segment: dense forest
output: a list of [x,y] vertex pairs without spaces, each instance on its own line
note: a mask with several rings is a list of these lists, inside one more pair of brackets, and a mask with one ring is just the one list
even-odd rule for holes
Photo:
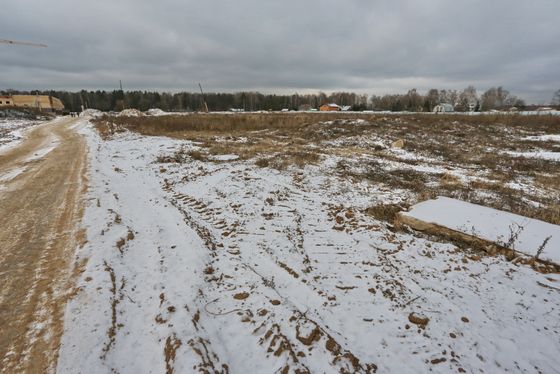
[[[474,87],[470,86],[461,91],[431,89],[425,94],[421,94],[415,89],[411,89],[405,94],[399,94],[378,96],[345,92],[336,92],[328,95],[324,93],[298,95],[300,94],[286,95],[264,94],[256,92],[218,93],[210,93],[203,95],[210,111],[224,111],[232,109],[242,109],[247,111],[266,110],[303,110],[317,108],[325,103],[334,103],[344,106],[349,106],[354,110],[423,111],[432,111],[435,106],[441,103],[448,103],[453,105],[457,111],[502,109],[514,106],[522,110],[525,106],[525,102],[501,87],[494,87],[479,95]],[[125,108],[134,108],[143,111],[153,108],[157,108],[167,111],[199,111],[203,106],[202,94],[184,92],[176,93],[145,91],[123,91],[119,90],[109,91],[89,91],[83,90],[78,92],[58,91],[27,91],[3,90],[0,94],[34,94],[51,95],[60,99],[69,111],[79,111],[83,108],[93,108],[105,111],[119,111]]]

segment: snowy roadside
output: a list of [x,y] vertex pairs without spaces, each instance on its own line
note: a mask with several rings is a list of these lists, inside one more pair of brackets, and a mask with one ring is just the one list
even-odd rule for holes
[[44,121],[39,121],[16,119],[0,119],[0,155],[5,152],[9,149],[16,146],[24,139],[26,131],[39,124],[44,123]]
[[[11,149],[17,147],[25,138],[28,132],[40,126],[57,121],[56,119],[51,122],[23,120],[0,120],[0,157]],[[6,190],[6,183],[15,179],[27,169],[29,164],[44,157],[59,145],[59,140],[54,134],[50,133],[40,140],[40,146],[19,164],[5,170],[0,170],[0,191]]]
[[368,205],[399,200],[399,191],[365,183],[354,184],[335,177],[328,159],[321,165],[283,171],[255,166],[253,162],[226,157],[210,162],[189,159],[184,163],[156,163],[157,157],[196,147],[190,142],[125,133],[104,142],[90,126],[83,130],[90,148],[90,185],[84,220],[88,243],[77,252],[77,263],[85,262],[78,293],[68,304],[57,372],[66,373],[117,371],[121,373],[214,371],[235,373],[283,371],[324,372],[396,372],[401,373],[474,371],[553,372],[560,366],[559,318],[560,297],[559,276],[540,274],[497,257],[484,257],[459,250],[455,246],[391,230],[383,223],[361,212]]

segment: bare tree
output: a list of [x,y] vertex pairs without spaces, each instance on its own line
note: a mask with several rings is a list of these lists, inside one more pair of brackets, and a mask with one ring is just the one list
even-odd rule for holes
[[459,111],[463,111],[465,112],[470,110],[474,108],[478,100],[478,97],[476,89],[474,86],[469,86],[463,90],[459,95],[459,101],[458,105],[456,109]]
[[445,103],[450,104],[454,106],[458,103],[459,94],[458,94],[457,90],[445,90],[445,89],[439,91],[439,103]]
[[430,112],[432,111],[435,106],[439,104],[439,91],[436,89],[430,89],[426,95],[425,97],[424,104],[424,110]]
[[500,85],[499,87],[493,87],[486,91],[481,97],[481,102],[482,110],[502,109],[507,106],[511,106],[515,104],[519,99],[515,96],[511,95],[508,90],[503,89]]
[[422,108],[422,98],[420,94],[419,95],[417,91],[414,87],[414,89],[409,90],[405,96],[405,109],[409,111],[420,111]]

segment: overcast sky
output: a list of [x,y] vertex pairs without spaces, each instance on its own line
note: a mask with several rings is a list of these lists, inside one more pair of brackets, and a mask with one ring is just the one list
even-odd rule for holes
[[0,38],[47,43],[49,48],[35,48],[0,44],[0,89],[116,89],[121,78],[125,89],[180,91],[196,91],[198,81],[209,91],[255,90],[282,93],[348,90],[368,94],[402,93],[413,87],[425,92],[429,88],[462,89],[471,84],[480,91],[500,85],[531,103],[548,103],[560,84],[560,0],[292,0],[274,1],[252,0],[167,0],[149,1],[137,0],[53,1],[15,0],[2,2],[0,12]]

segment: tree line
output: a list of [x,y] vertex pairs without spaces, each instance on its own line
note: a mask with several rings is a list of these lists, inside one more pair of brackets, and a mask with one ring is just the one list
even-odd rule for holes
[[279,95],[254,92],[220,93],[210,93],[206,94],[183,92],[176,93],[147,91],[126,91],[116,90],[110,91],[100,90],[92,91],[82,90],[77,92],[59,91],[22,91],[10,90],[0,91],[1,94],[32,94],[49,95],[59,98],[69,111],[80,111],[82,107],[98,109],[104,111],[119,111],[125,108],[132,108],[144,111],[155,107],[166,111],[197,111],[202,109],[204,99],[211,111],[224,111],[232,109],[242,109],[246,111],[269,110],[278,111],[283,109],[296,110],[318,109],[324,103],[335,103],[342,106],[348,106],[357,111],[368,110],[403,111],[432,111],[437,104],[447,103],[453,105],[456,111],[483,111],[516,107],[521,110],[525,108],[525,102],[502,87],[493,87],[479,95],[473,85],[462,90],[430,89],[427,93],[421,94],[415,89],[411,89],[405,94],[382,95],[382,96],[343,92],[308,94]]

